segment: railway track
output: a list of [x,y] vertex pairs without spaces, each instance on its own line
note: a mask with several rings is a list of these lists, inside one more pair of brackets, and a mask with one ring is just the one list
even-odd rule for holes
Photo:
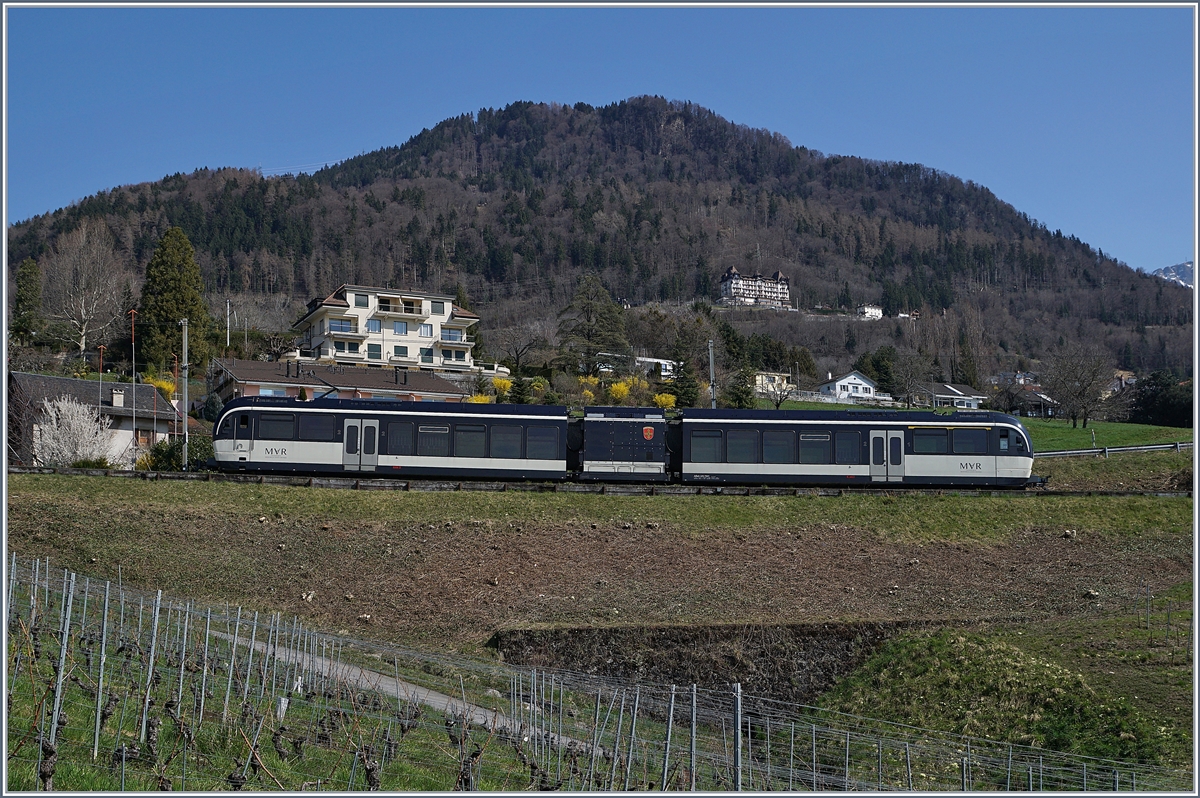
[[899,495],[1041,497],[1150,496],[1168,498],[1193,498],[1193,491],[1128,491],[1106,490],[1063,491],[1041,488],[1033,489],[908,488],[858,486],[845,488],[827,487],[706,486],[674,485],[651,485],[643,483],[588,484],[549,482],[463,481],[442,480],[291,476],[287,475],[230,474],[217,472],[179,472],[70,468],[48,468],[8,466],[9,474],[52,474],[166,481],[222,482],[336,489],[426,492],[459,491],[588,494],[627,496],[683,496],[706,495],[737,496],[895,496]]

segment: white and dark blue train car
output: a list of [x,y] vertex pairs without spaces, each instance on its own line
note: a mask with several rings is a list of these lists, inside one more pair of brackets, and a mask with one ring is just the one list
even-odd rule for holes
[[585,407],[582,421],[583,445],[580,458],[579,479],[589,481],[612,481],[667,482],[671,476],[667,443],[667,421],[663,410],[651,408],[606,407]]
[[567,410],[563,407],[545,406],[329,399],[303,400],[251,397],[230,401],[215,424],[213,442],[217,464],[222,470],[282,473],[320,473],[388,477],[465,479],[561,480],[567,477]]
[[945,415],[926,412],[839,411],[772,411],[688,409],[682,413],[679,474],[683,483],[802,484],[810,485],[1023,487],[1030,481],[1033,453],[1028,434],[1015,417],[988,411],[959,411]]

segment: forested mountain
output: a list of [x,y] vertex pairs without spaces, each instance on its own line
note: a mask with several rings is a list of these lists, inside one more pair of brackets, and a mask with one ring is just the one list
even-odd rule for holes
[[[523,102],[449,119],[399,145],[359,156],[309,175],[266,177],[248,169],[206,169],[100,193],[60,210],[9,228],[9,279],[25,257],[42,258],[57,238],[89,218],[102,219],[114,236],[119,258],[141,275],[159,239],[171,227],[180,225],[195,248],[211,306],[223,308],[225,297],[268,296],[293,319],[306,301],[347,282],[454,293],[461,285],[482,317],[484,331],[553,315],[568,303],[582,273],[595,272],[613,295],[635,305],[653,302],[682,306],[718,296],[720,273],[733,264],[744,273],[781,271],[790,278],[794,303],[803,310],[879,302],[888,314],[921,309],[921,322],[856,323],[839,316],[739,311],[729,314],[737,327],[812,350],[822,371],[850,364],[861,352],[918,338],[938,347],[969,347],[984,373],[1039,358],[1064,341],[1085,340],[1108,348],[1114,363],[1143,372],[1166,367],[1192,374],[1191,291],[1130,269],[1067,233],[1049,230],[980,186],[925,166],[827,155],[791,143],[779,135],[738,125],[694,104],[640,97],[599,108]],[[650,334],[638,343],[651,354],[665,357],[670,337]]]

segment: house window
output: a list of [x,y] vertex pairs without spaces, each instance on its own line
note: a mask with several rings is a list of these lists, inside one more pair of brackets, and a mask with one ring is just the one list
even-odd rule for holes
[[408,346],[398,346],[394,346],[394,357],[408,357]]
[[396,335],[408,335],[408,327],[407,322],[401,321],[393,322],[393,333]]
[[460,350],[453,352],[453,356],[454,360],[459,361],[465,362],[465,352]]
[[423,363],[433,363],[433,348],[420,348],[420,361]]
[[261,396],[286,396],[286,390],[281,388],[270,388],[260,387],[258,395]]
[[368,344],[368,358],[374,360],[381,360],[381,344]]
[[440,301],[431,301],[431,310],[432,314],[439,315],[444,314],[444,302]]
[[354,332],[353,320],[349,319],[329,319],[329,329],[330,333],[350,333]]
[[355,307],[368,307],[369,297],[365,294],[354,294],[354,301]]
[[871,394],[872,389],[868,386],[864,386],[863,389],[863,393],[866,394]]
[[425,338],[433,338],[433,329],[432,324],[421,324],[419,327],[419,336]]
[[366,323],[366,329],[368,333],[381,333],[381,321],[377,319],[368,319]]
[[335,351],[339,353],[350,353],[357,354],[359,351],[359,346],[358,342],[349,342],[335,341]]

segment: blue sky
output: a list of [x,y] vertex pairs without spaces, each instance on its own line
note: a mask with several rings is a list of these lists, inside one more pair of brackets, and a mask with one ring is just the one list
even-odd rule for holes
[[379,147],[395,145],[448,117],[521,100],[602,105],[645,93],[695,102],[736,123],[778,131],[793,143],[829,153],[919,163],[974,181],[1050,227],[1076,236],[1135,267],[1151,270],[1192,258],[1195,246],[1195,24],[1192,7],[1128,8],[504,8],[26,8],[6,7],[6,221],[11,224],[112,187],[205,167],[236,166],[304,172]]

